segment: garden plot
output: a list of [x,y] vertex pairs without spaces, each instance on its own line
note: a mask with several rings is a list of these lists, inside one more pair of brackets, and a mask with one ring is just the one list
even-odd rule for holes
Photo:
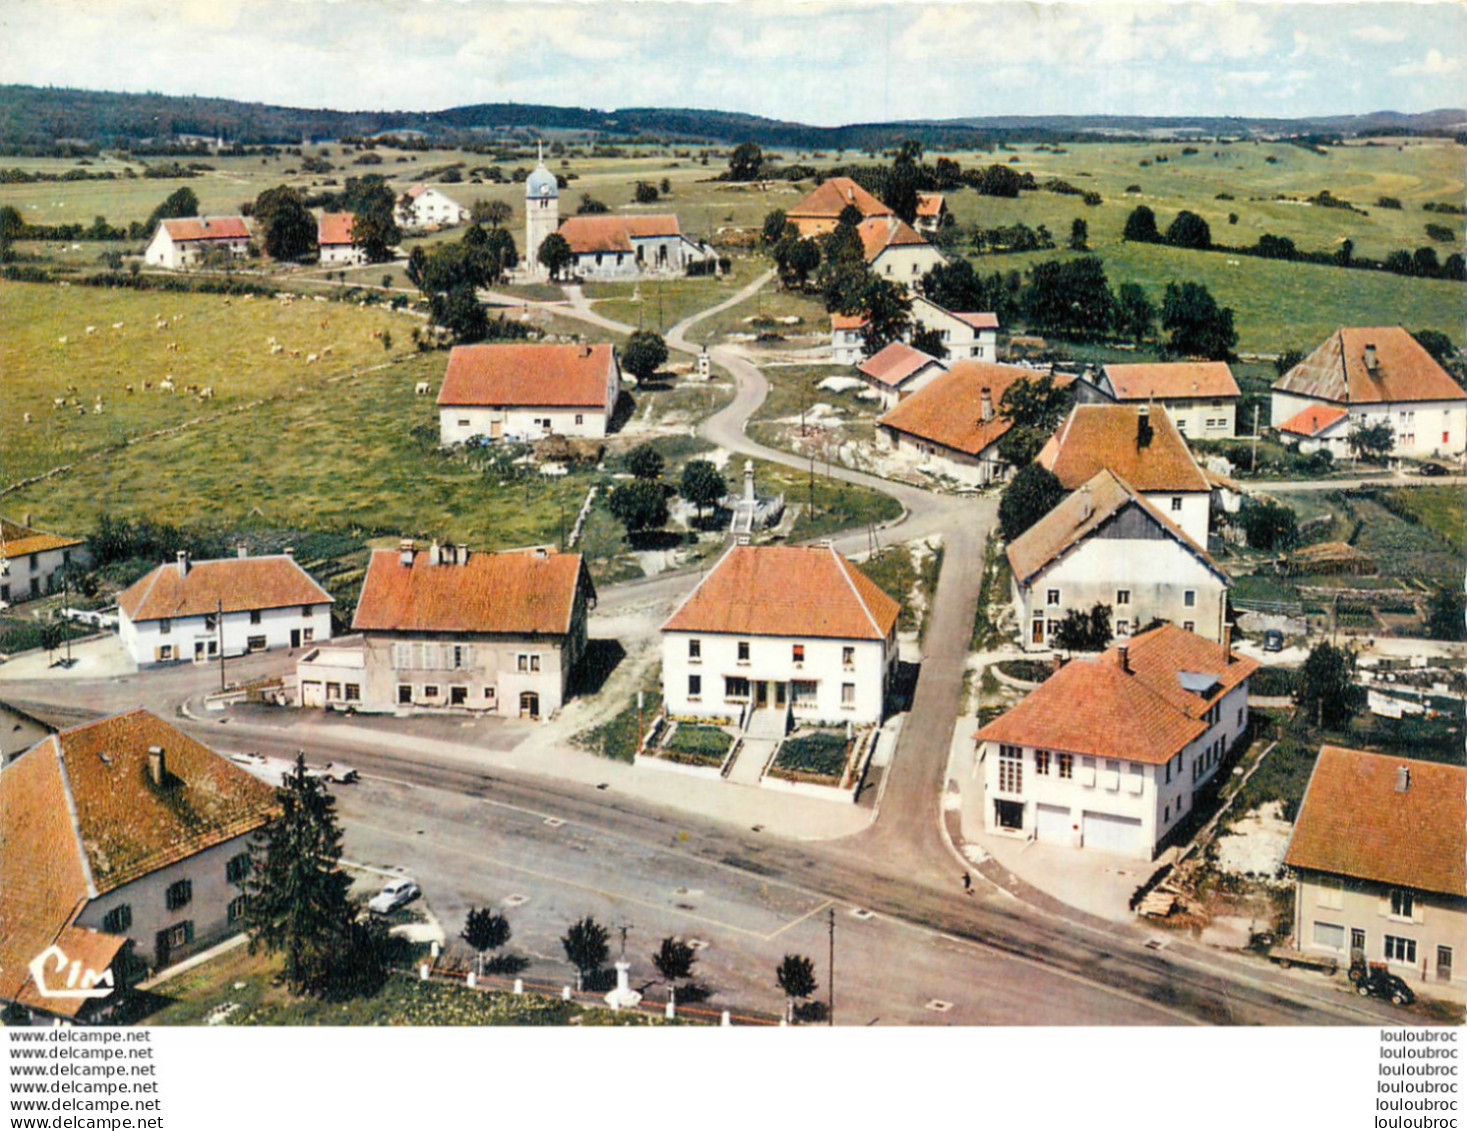
[[728,727],[707,723],[664,719],[653,740],[636,757],[634,764],[682,772],[713,779],[721,778],[725,768],[741,744]]
[[835,728],[803,728],[782,741],[774,757],[759,781],[761,787],[840,801],[853,802],[859,794],[861,782],[881,732],[875,726],[850,730]]
[[1217,839],[1214,866],[1220,873],[1248,878],[1264,884],[1288,883],[1283,878],[1283,861],[1293,829],[1292,824],[1284,818],[1282,801],[1271,801],[1253,810],[1232,824],[1228,832]]

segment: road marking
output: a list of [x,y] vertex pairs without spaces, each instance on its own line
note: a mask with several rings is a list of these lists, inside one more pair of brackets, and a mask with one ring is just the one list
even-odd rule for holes
[[952,1002],[939,999],[932,999],[927,1002],[924,1008],[928,1010],[940,1013],[945,1013],[949,1011],[954,1007]]
[[519,893],[515,893],[505,897],[502,901],[502,904],[507,907],[518,907],[528,902],[530,897]]
[[818,906],[784,925],[772,933],[763,937],[764,941],[771,941],[791,928],[819,913],[833,907],[835,901],[827,900]]
[[863,921],[871,919],[875,917],[875,912],[863,907],[854,907],[849,910],[848,914],[852,917]]
[[385,782],[411,789],[419,788],[413,783],[400,779],[379,775],[363,774],[361,776],[362,780],[376,781]]

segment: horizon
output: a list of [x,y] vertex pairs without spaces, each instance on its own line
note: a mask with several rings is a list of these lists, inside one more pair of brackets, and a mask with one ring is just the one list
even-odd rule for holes
[[1467,41],[1467,9],[1450,2],[1035,4],[980,0],[954,4],[808,0],[796,3],[467,0],[407,4],[394,0],[251,0],[180,0],[11,0],[0,5],[0,24],[12,46],[0,60],[0,84],[223,99],[300,109],[378,112],[429,112],[491,102],[614,110],[687,109],[746,114],[817,127],[1013,116],[1302,118],[1387,112],[1413,114],[1464,107],[1467,91],[1460,59],[1435,45]]

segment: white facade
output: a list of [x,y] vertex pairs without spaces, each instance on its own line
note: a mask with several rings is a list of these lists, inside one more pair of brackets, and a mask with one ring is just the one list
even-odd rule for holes
[[909,468],[949,479],[969,487],[982,487],[1005,479],[1012,468],[998,455],[997,444],[991,444],[976,455],[961,451],[884,426],[878,426],[876,433],[878,445],[896,457]]
[[213,250],[222,251],[237,259],[248,255],[249,241],[247,237],[220,239],[174,241],[161,223],[145,251],[144,260],[148,265],[173,270],[179,270],[200,264],[206,252]]
[[1246,680],[1212,707],[1210,727],[1162,765],[989,741],[981,742],[977,757],[985,782],[985,828],[988,833],[1107,852],[1139,860],[1152,860],[1167,835],[1194,806],[1194,794],[1213,779],[1231,747],[1246,730],[1248,717]]
[[912,285],[918,282],[923,274],[935,267],[942,265],[945,261],[940,251],[932,245],[924,243],[888,245],[867,264],[871,273],[891,281]]
[[912,319],[923,327],[937,331],[948,352],[947,360],[954,361],[967,359],[997,364],[997,329],[977,329],[962,318],[921,296],[912,296]]
[[1193,492],[1142,492],[1143,496],[1200,546],[1205,548],[1208,544],[1211,496],[1211,491]]
[[532,440],[551,435],[600,439],[606,435],[610,409],[580,406],[571,408],[444,406],[440,408],[440,441],[445,447],[478,437]]
[[366,250],[355,244],[326,244],[319,247],[319,262],[323,265],[345,265],[349,266],[365,264],[367,260]]
[[748,636],[663,630],[663,691],[666,710],[676,716],[740,719],[745,710],[789,707],[795,720],[829,723],[880,723],[884,715],[885,694],[895,672],[897,653],[894,628],[889,640]]
[[[1385,422],[1391,426],[1395,437],[1394,455],[1420,458],[1461,454],[1467,447],[1467,397],[1461,400],[1398,402],[1360,402],[1335,406],[1347,408],[1348,418],[1327,430],[1328,435],[1315,441],[1304,452],[1327,446],[1337,457],[1347,453],[1345,437],[1356,428]],[[1308,398],[1292,393],[1274,390],[1271,402],[1270,423],[1275,429],[1301,411],[1315,405],[1336,403]]]
[[647,275],[682,275],[690,264],[711,258],[712,250],[679,234],[662,236],[631,237],[632,251],[599,251],[574,254],[572,270],[579,277],[590,279],[629,279]]
[[452,226],[468,220],[469,212],[436,187],[428,186],[415,196],[411,196],[404,202],[400,200],[398,208],[398,223],[405,227],[419,228]]
[[[225,657],[278,648],[295,648],[331,639],[331,604],[319,601],[314,604],[223,613],[222,622],[222,644]],[[214,614],[132,621],[123,610],[119,610],[119,635],[127,652],[139,667],[172,662],[217,660],[221,644],[221,620]]]
[[60,586],[55,574],[69,564],[85,565],[91,560],[83,544],[21,554],[11,557],[0,557],[0,606],[18,603],[43,596]]
[[839,364],[855,365],[864,359],[864,343],[860,326],[852,328],[833,327],[831,340],[833,360]]
[[1206,440],[1231,437],[1235,434],[1237,399],[1228,397],[1212,398],[1176,398],[1159,400],[1185,438]]

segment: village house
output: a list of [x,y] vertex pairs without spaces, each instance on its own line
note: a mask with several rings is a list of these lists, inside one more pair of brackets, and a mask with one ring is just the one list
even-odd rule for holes
[[550,435],[595,438],[607,436],[620,392],[621,373],[611,344],[506,343],[457,346],[451,351],[445,378],[437,397],[440,419],[440,442],[446,446],[478,438],[531,440]]
[[43,596],[60,587],[60,572],[68,566],[84,567],[90,563],[90,555],[82,539],[66,537],[35,529],[30,526],[30,516],[26,515],[22,524],[0,517],[0,608]]
[[1467,788],[1467,767],[1330,746],[1322,746],[1302,801],[1284,860],[1296,877],[1295,944],[1301,950],[1336,955],[1343,961],[1384,964],[1398,975],[1446,983],[1467,981],[1467,971],[1455,964],[1456,953],[1467,949]]
[[880,723],[898,659],[896,627],[900,606],[828,543],[817,546],[756,546],[740,543],[729,550],[662,626],[663,692],[667,711],[674,716],[747,720],[764,711],[782,734],[792,720],[826,723]]
[[1077,393],[1081,402],[1107,404],[1158,404],[1165,408],[1179,432],[1192,440],[1231,437],[1235,434],[1237,405],[1242,394],[1226,362],[1209,362],[1114,364],[1103,366],[1093,380],[1077,382]]
[[988,312],[952,312],[921,295],[913,295],[911,314],[913,325],[936,331],[948,352],[946,357],[954,361],[966,359],[987,362],[997,362],[997,336],[999,324],[996,314]]
[[143,256],[147,265],[174,270],[179,270],[200,265],[207,257],[240,258],[249,254],[250,233],[242,216],[223,216],[219,217],[193,217],[162,220]]
[[942,362],[900,341],[893,341],[856,366],[857,372],[869,387],[880,395],[882,408],[889,409],[895,406],[901,398],[922,388],[948,368]]
[[926,235],[934,234],[944,225],[949,215],[944,194],[937,192],[918,192],[917,197],[917,207],[914,225],[918,231]]
[[1121,640],[1156,620],[1164,620],[1212,641],[1222,641],[1230,579],[1200,546],[1152,503],[1109,469],[1103,469],[1007,546],[1013,605],[1021,630],[1021,644],[1027,651],[1051,648],[1057,628],[1069,612],[1088,613],[1097,602],[1111,607],[1113,636]]
[[1006,478],[1012,469],[999,453],[997,445],[1013,424],[997,410],[1003,395],[1015,382],[1040,378],[1038,370],[972,361],[959,361],[946,372],[931,378],[921,389],[905,397],[876,421],[878,447],[884,447],[901,462],[917,470],[979,488]]
[[368,262],[365,250],[353,240],[352,232],[355,216],[351,213],[325,213],[318,219],[318,236],[319,260],[322,265],[358,265]]
[[657,215],[590,215],[569,217],[561,223],[558,232],[566,241],[574,257],[572,271],[577,276],[590,279],[636,278],[647,274],[682,275],[691,264],[712,258],[712,249],[683,235],[676,214]]
[[1248,682],[1258,663],[1233,653],[1226,638],[1221,645],[1172,625],[1163,625],[1122,642],[1093,660],[1071,659],[1010,710],[977,732],[978,756],[974,771],[984,774],[986,830],[990,833],[1112,853],[1135,859],[1152,860],[1194,806],[1197,794],[1213,783],[1248,724]]
[[582,557],[541,547],[505,552],[470,552],[466,545],[433,545],[424,551],[405,539],[396,550],[373,551],[352,624],[361,641],[312,651],[296,666],[301,705],[381,713],[480,713],[536,720],[555,714],[568,696],[572,678],[586,648],[588,609],[595,604],[595,590]]
[[1280,441],[1296,443],[1301,454],[1312,454],[1321,450],[1329,452],[1333,458],[1340,459],[1348,455],[1348,438],[1351,426],[1351,415],[1344,406],[1320,403],[1303,408],[1276,427]]
[[862,219],[894,216],[889,208],[849,177],[837,176],[825,180],[786,212],[786,220],[795,226],[801,238],[827,234],[836,228],[841,213],[847,207],[854,207],[861,213]]
[[[32,1019],[103,1020],[144,969],[160,969],[242,930],[250,839],[276,814],[275,790],[155,715],[140,709],[63,730],[42,740],[0,773],[0,912],[0,999],[28,1010]],[[77,988],[85,988],[97,978],[114,992],[93,998],[63,995],[72,962],[79,962]]]
[[1076,490],[1102,470],[1107,468],[1145,497],[1201,547],[1208,544],[1212,485],[1164,409],[1147,405],[1076,405],[1036,458],[1038,463],[1053,472],[1067,490]]
[[437,187],[419,183],[411,186],[397,204],[397,223],[405,228],[426,229],[451,227],[468,220],[469,212]]
[[863,333],[867,320],[862,315],[850,315],[832,314],[832,351],[833,359],[837,364],[856,365],[865,357],[865,343]]
[[1340,439],[1336,428],[1345,427],[1345,435],[1357,428],[1386,422],[1394,434],[1393,455],[1410,457],[1455,456],[1467,449],[1467,394],[1405,328],[1389,327],[1342,327],[1272,385],[1271,426],[1302,434],[1310,420],[1300,416],[1307,408],[1344,409],[1349,421],[1321,421],[1309,435],[1331,442]]
[[187,661],[202,662],[229,656],[278,648],[296,648],[331,638],[331,607],[335,600],[296,563],[289,553],[247,557],[242,546],[239,558],[193,561],[180,550],[174,563],[161,564],[118,596],[119,635],[126,651],[138,666]]
[[893,214],[867,218],[857,228],[868,270],[876,276],[908,285],[915,284],[928,270],[946,263],[942,253],[908,225]]

